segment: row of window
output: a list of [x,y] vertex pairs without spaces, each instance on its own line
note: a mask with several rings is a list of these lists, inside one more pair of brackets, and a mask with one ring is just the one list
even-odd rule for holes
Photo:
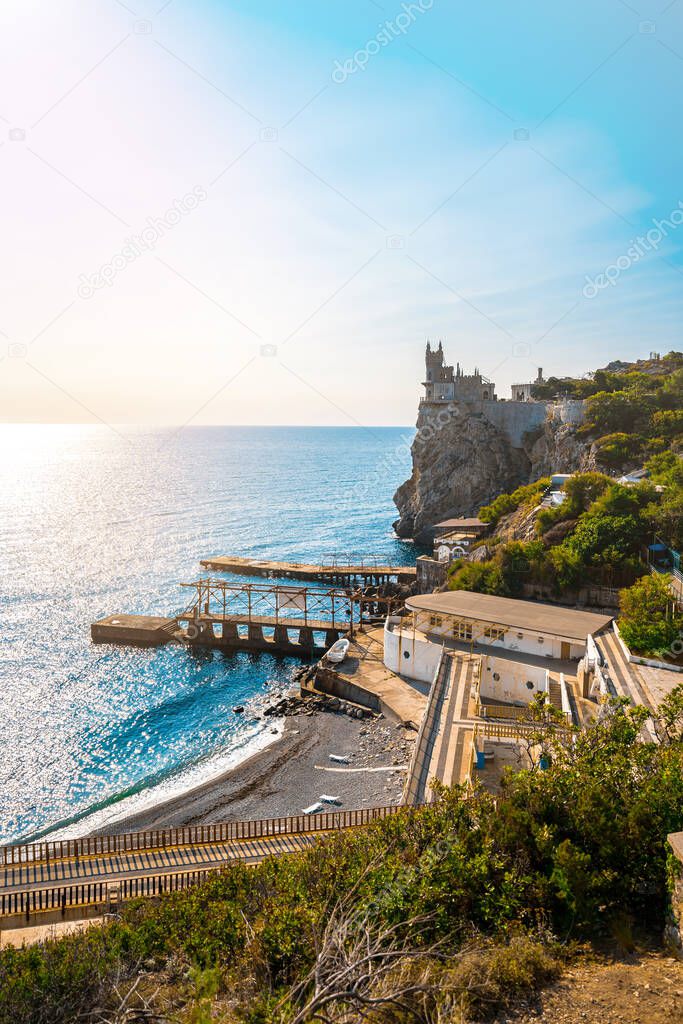
[[[472,640],[472,627],[471,623],[462,621],[457,621],[452,624],[451,630],[453,637],[464,640]],[[506,630],[499,627],[486,627],[483,634],[486,639],[492,642],[501,641],[505,636]],[[429,620],[429,626],[440,628],[443,627],[443,617],[436,615],[430,615]]]

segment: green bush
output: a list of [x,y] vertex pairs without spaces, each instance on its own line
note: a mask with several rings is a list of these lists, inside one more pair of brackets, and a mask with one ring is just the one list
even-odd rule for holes
[[671,646],[683,636],[683,615],[677,613],[670,586],[671,581],[669,575],[649,575],[642,578],[629,588],[623,589],[620,593],[620,616],[618,623],[624,641],[637,653],[644,655],[667,656],[672,657]]
[[644,444],[640,436],[623,432],[615,432],[599,438],[595,443],[598,462],[607,467],[617,469],[635,458],[642,453]]
[[499,495],[491,504],[480,507],[478,515],[482,521],[495,526],[503,516],[508,514],[523,506],[531,506],[537,504],[541,496],[550,484],[550,478],[542,478],[532,483],[519,487],[510,494],[506,493]]
[[[195,1019],[206,1019],[206,1000],[221,986],[229,993],[235,1019],[266,1022],[293,1017],[315,990],[311,974],[325,928],[336,914],[352,929],[358,921],[374,935],[390,929],[407,937],[418,954],[421,977],[429,977],[433,943],[443,951],[429,990],[431,1001],[466,990],[462,980],[478,956],[491,958],[514,991],[521,992],[552,970],[552,943],[544,952],[538,938],[548,931],[585,937],[606,935],[619,915],[628,914],[661,931],[666,905],[665,835],[683,829],[682,743],[650,744],[638,741],[645,711],[613,703],[604,721],[577,735],[572,745],[554,745],[549,770],[506,773],[498,800],[478,789],[466,800],[459,789],[440,789],[435,802],[351,833],[336,834],[302,854],[269,860],[251,869],[234,862],[197,889],[127,906],[121,921],[39,946],[0,950],[0,1024],[62,1024],[87,1017],[97,1005],[101,1019],[113,1019],[118,991],[149,962],[188,980],[178,983],[181,998],[198,1001]],[[501,992],[487,987],[470,1009],[475,1014],[500,1004]],[[419,969],[413,958],[400,969]]]

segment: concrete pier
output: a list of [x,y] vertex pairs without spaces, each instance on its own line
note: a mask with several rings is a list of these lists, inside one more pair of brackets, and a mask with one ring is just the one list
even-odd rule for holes
[[94,642],[119,643],[129,645],[156,646],[173,641],[179,626],[174,618],[154,616],[119,614],[114,614],[92,623],[91,628],[91,637]]
[[[333,628],[330,622],[320,621],[306,622],[294,618],[277,621],[264,616],[249,620],[247,616],[237,616],[232,620],[202,615],[191,619],[181,618],[177,621],[178,627],[176,637],[179,641],[191,646],[208,647],[229,651],[240,650],[259,651],[308,657],[319,657],[348,630],[343,624]],[[272,636],[266,635],[266,630],[272,630]]]
[[365,586],[381,586],[389,582],[412,584],[416,579],[416,570],[414,566],[395,566],[369,563],[345,564],[337,562],[326,564],[301,563],[270,560],[261,560],[236,556],[218,556],[201,560],[200,565],[206,569],[241,575],[321,581],[326,583],[347,586],[354,584]]
[[232,651],[238,650],[265,651],[309,657],[322,654],[342,636],[353,633],[355,629],[378,612],[377,598],[346,590],[254,583],[231,583],[220,580],[204,579],[192,584],[181,584],[193,591],[193,600],[184,611],[172,617],[114,614],[91,624],[92,641],[147,646],[154,646],[173,642],[200,647],[208,647]]

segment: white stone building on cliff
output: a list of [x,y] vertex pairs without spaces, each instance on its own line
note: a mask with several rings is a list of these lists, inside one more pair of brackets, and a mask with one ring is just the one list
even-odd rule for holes
[[421,417],[438,416],[445,405],[459,406],[470,414],[481,415],[501,432],[513,447],[519,449],[523,447],[525,435],[540,429],[549,418],[560,424],[579,424],[583,418],[584,404],[581,400],[535,400],[532,395],[533,386],[544,382],[541,368],[534,382],[511,385],[511,399],[498,399],[494,382],[482,375],[477,367],[472,374],[465,373],[458,362],[455,368],[445,364],[442,341],[434,349],[427,340],[425,359],[426,372],[423,384],[425,391],[420,403]]
[[426,379],[423,383],[425,390],[425,402],[435,402],[496,400],[494,383],[482,376],[476,367],[473,374],[465,374],[458,363],[456,368],[444,364],[443,346],[441,341],[436,349],[432,350],[429,339],[426,348]]

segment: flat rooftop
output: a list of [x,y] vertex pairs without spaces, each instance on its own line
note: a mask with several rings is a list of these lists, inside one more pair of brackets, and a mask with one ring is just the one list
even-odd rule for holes
[[422,611],[478,621],[566,638],[570,640],[585,641],[586,635],[598,633],[612,622],[613,616],[541,603],[500,597],[466,591],[450,591],[443,593],[420,595],[406,599],[406,607],[413,612]]
[[451,518],[435,524],[435,528],[452,530],[461,529],[481,529],[488,528],[488,524],[475,517],[476,518]]

